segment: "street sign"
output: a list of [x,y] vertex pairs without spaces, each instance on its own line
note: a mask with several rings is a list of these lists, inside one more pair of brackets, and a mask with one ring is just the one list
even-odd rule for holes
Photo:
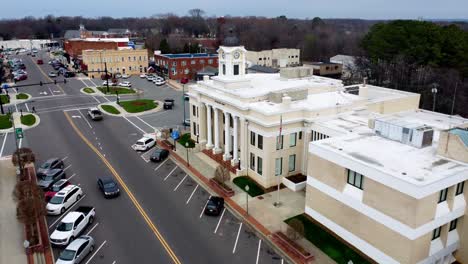
[[22,139],[24,137],[22,128],[16,128],[15,132],[17,140],[18,139]]
[[179,131],[175,130],[171,133],[171,138],[175,140],[177,140],[179,137]]

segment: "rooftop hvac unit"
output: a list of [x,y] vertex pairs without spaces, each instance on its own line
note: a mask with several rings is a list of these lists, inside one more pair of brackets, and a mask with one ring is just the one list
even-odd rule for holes
[[376,119],[374,123],[374,131],[377,135],[409,145],[420,148],[432,145],[433,135],[433,128],[425,125],[421,125],[409,123],[399,119]]

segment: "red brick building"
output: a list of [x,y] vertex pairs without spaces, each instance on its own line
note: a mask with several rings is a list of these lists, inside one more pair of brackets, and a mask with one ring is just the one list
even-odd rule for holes
[[187,78],[191,80],[195,79],[197,72],[205,70],[208,68],[218,69],[218,54],[196,53],[172,54],[158,54],[158,51],[156,51],[154,57],[156,66],[162,74],[163,74],[168,78],[174,80],[179,80],[183,78]]
[[128,46],[128,38],[118,38],[114,39],[108,38],[109,39],[91,38],[86,39],[70,39],[64,41],[64,49],[72,58],[81,59],[82,51],[91,49],[98,50],[106,49],[109,50],[116,50],[120,47],[124,47]]

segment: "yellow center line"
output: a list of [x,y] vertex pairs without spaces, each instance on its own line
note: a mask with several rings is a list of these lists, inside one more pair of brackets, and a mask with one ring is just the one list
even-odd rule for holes
[[84,136],[71,119],[67,112],[64,112],[65,116],[72,127],[78,135],[100,158],[108,168],[114,176],[130,198],[134,205],[137,209],[157,238],[161,243],[164,248],[175,264],[181,264],[181,263],[176,255],[168,244],[155,225],[150,219],[149,217],[138,201],[130,190],[117,172],[104,156],[98,151],[96,147],[94,147],[88,139]]
[[[30,58],[35,66],[39,69],[39,70],[50,82],[54,82],[55,81],[51,79],[41,68],[41,67],[36,64],[32,58]],[[61,90],[63,94],[66,94],[62,87],[61,88],[60,84],[56,84],[57,87]]]

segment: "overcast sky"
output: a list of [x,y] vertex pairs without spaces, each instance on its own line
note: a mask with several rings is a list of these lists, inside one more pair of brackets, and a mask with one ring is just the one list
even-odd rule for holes
[[2,0],[0,18],[21,18],[27,16],[41,17],[50,14],[57,16],[73,16],[96,17],[102,16],[123,17],[140,17],[171,12],[180,15],[185,15],[190,8],[199,8],[203,10],[210,16],[221,16],[225,15],[238,16],[259,16],[274,17],[285,14],[288,18],[312,18],[317,16],[324,18],[352,18],[375,19],[415,19],[419,18],[430,19],[468,19],[468,0],[319,0],[233,0],[229,1],[213,0],[132,0],[32,0],[24,0],[20,1]]

